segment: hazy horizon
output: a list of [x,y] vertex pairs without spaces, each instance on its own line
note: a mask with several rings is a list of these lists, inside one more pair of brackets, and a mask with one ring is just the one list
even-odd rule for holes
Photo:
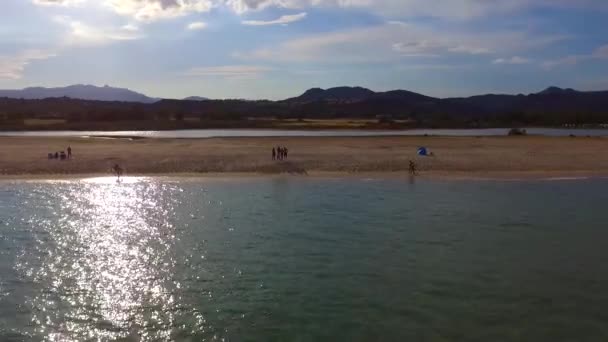
[[528,94],[553,86],[583,90],[604,90],[608,86],[608,54],[607,23],[608,3],[600,0],[573,1],[492,1],[464,0],[427,2],[419,0],[342,1],[328,0],[47,0],[5,0],[0,13],[3,29],[0,35],[0,89],[19,89],[32,86],[57,87],[78,84],[107,85],[134,90],[151,97],[180,98],[191,96],[276,100],[296,96],[312,87],[360,86],[379,91],[402,89],[440,98],[491,93]]
[[[106,84],[102,85],[90,84],[70,84],[68,85],[60,85],[55,87],[33,86],[28,86],[24,88],[12,89],[0,89],[0,91],[25,91],[29,89],[43,88],[46,89],[59,89],[82,86],[83,87],[95,87],[100,88],[109,87],[115,89],[122,89],[134,92],[135,93],[149,97],[150,99],[183,100],[189,98],[206,98],[210,100],[234,100],[255,101],[262,100],[279,101],[297,97],[302,95],[308,91],[318,87],[307,88],[298,93],[293,94],[285,98],[276,99],[258,98],[240,98],[228,96],[221,98],[214,98],[197,95],[189,95],[181,98],[163,97],[159,97],[151,96],[144,92],[138,90],[120,86],[121,85],[112,85]],[[485,95],[528,95],[542,92],[554,87],[553,85],[550,85],[542,89],[528,93],[489,93],[472,94],[464,97],[480,96]],[[320,89],[327,90],[334,88],[356,88],[361,86],[353,85],[344,85],[340,86],[325,88]],[[564,90],[571,89],[577,91],[581,91],[583,90],[564,87],[565,88],[557,87]],[[366,88],[377,93],[385,92],[380,90]],[[396,91],[400,90],[411,91],[408,89],[390,89],[387,91]],[[447,99],[451,97],[434,97],[441,99]],[[605,89],[598,89],[598,91],[608,91]],[[433,97],[432,96],[424,93],[419,94]],[[79,97],[72,97],[75,99],[79,99]],[[4,96],[1,93],[0,97]],[[63,95],[69,97],[69,95]]]

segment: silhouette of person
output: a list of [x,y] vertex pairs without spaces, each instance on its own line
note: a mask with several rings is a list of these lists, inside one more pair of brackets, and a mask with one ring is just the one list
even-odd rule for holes
[[416,165],[414,161],[410,160],[409,163],[409,171],[410,175],[415,176],[417,174],[417,170]]
[[118,164],[115,164],[112,169],[114,173],[117,177],[117,181],[120,181],[120,177],[122,176],[123,170]]
[[70,159],[72,158],[72,150],[70,146],[68,146],[67,149],[67,158]]
[[276,151],[274,147],[273,146],[272,153],[272,160],[276,160]]
[[285,159],[287,159],[288,155],[288,150],[285,146],[284,148],[283,146],[284,154]]

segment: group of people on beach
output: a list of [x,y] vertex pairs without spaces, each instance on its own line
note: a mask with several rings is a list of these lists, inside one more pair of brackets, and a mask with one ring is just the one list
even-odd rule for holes
[[52,153],[48,153],[48,159],[59,159],[61,160],[72,159],[72,150],[70,146],[68,146],[67,149],[67,155],[65,151],[63,151]]
[[288,158],[288,149],[285,147],[278,146],[277,148],[273,147],[272,152],[272,160],[283,160]]

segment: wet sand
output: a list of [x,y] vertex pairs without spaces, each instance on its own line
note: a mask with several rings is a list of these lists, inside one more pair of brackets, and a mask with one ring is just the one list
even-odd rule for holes
[[[422,177],[443,178],[498,178],[509,179],[532,178],[595,177],[608,176],[608,138],[528,137],[343,137],[237,138],[189,139],[137,139],[3,137],[0,140],[0,175],[6,178],[49,178],[92,175],[108,175],[113,164],[117,163],[124,167],[128,175],[211,176],[230,176],[284,174],[320,176],[402,176],[407,174],[409,160],[417,162]],[[289,159],[285,161],[271,161],[272,145],[280,145],[289,147]],[[47,153],[66,150],[67,146],[73,147],[73,160],[64,161],[47,159]],[[434,154],[433,158],[416,156],[418,146],[427,146]]]

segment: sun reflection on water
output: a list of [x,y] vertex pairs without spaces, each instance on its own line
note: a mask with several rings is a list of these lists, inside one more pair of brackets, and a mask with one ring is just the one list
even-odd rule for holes
[[[35,251],[39,256],[37,262],[31,261],[31,256],[18,266],[37,283],[47,285],[31,299],[32,324],[35,328],[34,335],[43,336],[50,341],[111,340],[120,339],[140,341],[156,341],[171,340],[177,328],[176,315],[184,309],[178,298],[181,285],[173,274],[176,264],[173,250],[176,238],[175,229],[170,220],[178,200],[166,194],[179,190],[177,186],[152,182],[139,178],[126,178],[117,183],[114,177],[90,179],[58,185],[62,190],[54,194],[60,199],[52,214],[58,216],[52,219],[35,218],[31,223],[37,227]],[[195,309],[190,315],[194,315],[196,323],[193,327],[203,329],[204,319]]]

